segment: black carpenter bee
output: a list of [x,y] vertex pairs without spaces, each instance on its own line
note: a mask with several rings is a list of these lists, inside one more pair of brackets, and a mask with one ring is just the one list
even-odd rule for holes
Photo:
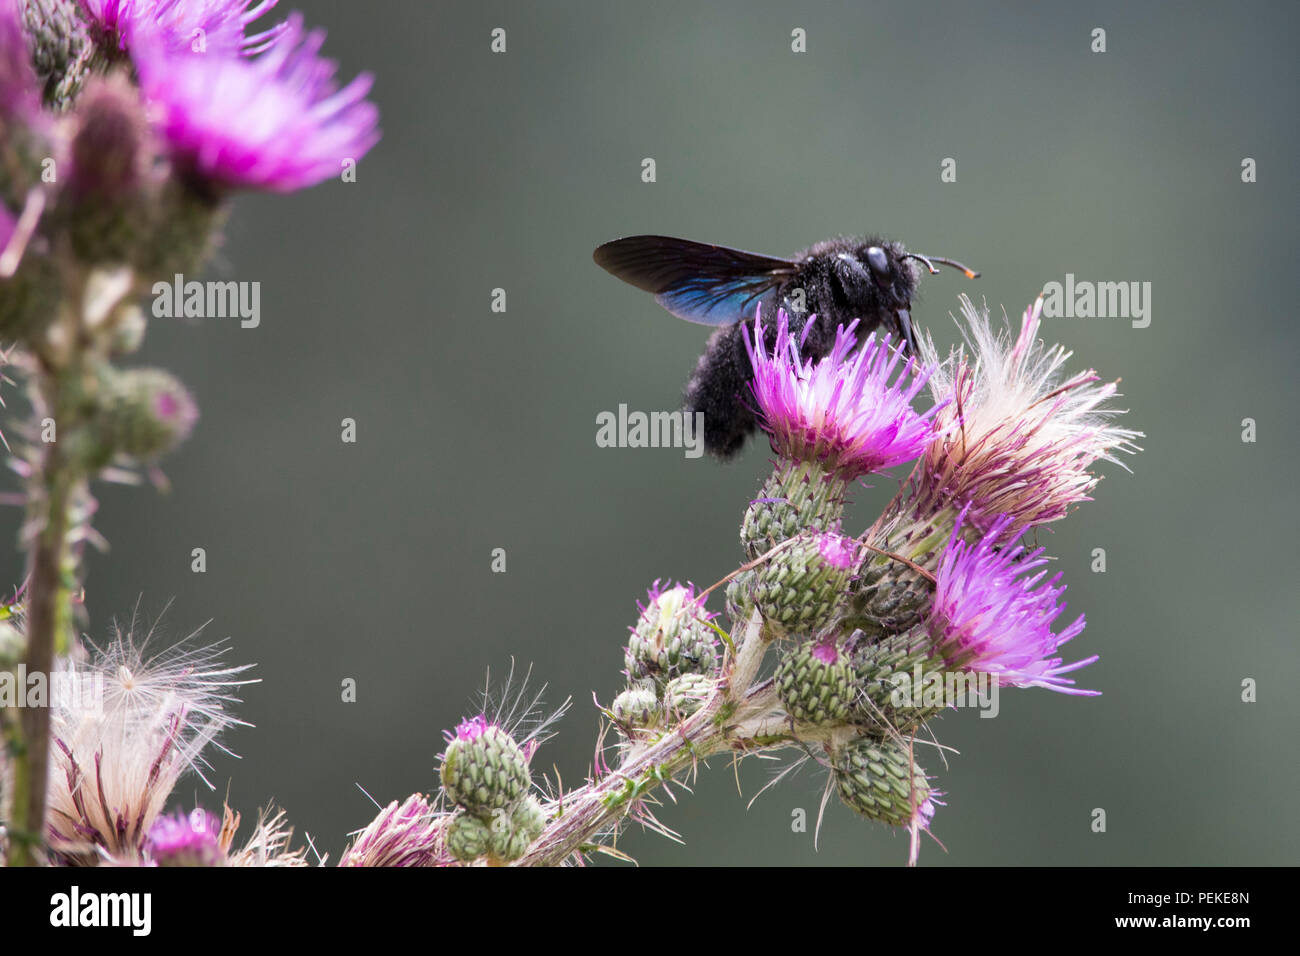
[[663,236],[643,235],[614,240],[595,249],[593,260],[613,275],[653,295],[666,310],[687,321],[717,326],[684,391],[685,410],[704,413],[704,444],[709,451],[722,459],[733,457],[757,426],[748,391],[753,371],[744,338],[748,335],[752,343],[754,318],[762,312],[768,349],[774,347],[776,309],[787,311],[791,333],[801,334],[809,316],[817,316],[801,348],[804,360],[819,360],[834,346],[837,327],[858,318],[858,343],[879,326],[892,333],[908,352],[914,351],[910,311],[921,262],[934,274],[936,263],[952,266],[974,279],[979,274],[952,260],[907,252],[901,244],[878,237],[832,239],[818,243],[786,260],[719,246]]

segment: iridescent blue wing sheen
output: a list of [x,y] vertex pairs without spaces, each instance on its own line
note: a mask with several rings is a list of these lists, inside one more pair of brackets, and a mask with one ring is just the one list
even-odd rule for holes
[[765,314],[775,302],[777,289],[797,272],[798,262],[760,255],[721,246],[662,236],[647,235],[619,239],[598,247],[592,255],[596,263],[618,278],[655,295],[657,301],[672,314],[691,322],[710,325],[727,325],[752,317],[760,304]]

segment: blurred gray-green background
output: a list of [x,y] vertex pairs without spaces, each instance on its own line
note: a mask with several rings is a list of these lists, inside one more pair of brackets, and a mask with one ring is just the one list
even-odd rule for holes
[[[922,251],[961,258],[984,272],[974,284],[951,272],[925,280],[913,316],[945,345],[957,336],[949,314],[963,290],[1016,316],[1049,280],[1151,281],[1152,324],[1140,330],[1121,319],[1047,319],[1045,331],[1122,388],[1129,424],[1147,433],[1131,475],[1108,465],[1096,499],[1042,538],[1068,580],[1070,613],[1086,612],[1089,628],[1068,650],[1102,659],[1079,675],[1100,699],[1008,690],[996,721],[957,711],[933,725],[955,754],[926,762],[947,795],[922,864],[1272,864],[1297,862],[1297,493],[1295,221],[1298,8],[1293,4],[643,3],[353,3],[299,2],[346,75],[373,69],[385,136],[351,184],[331,183],[295,197],[242,196],[208,277],[262,282],[262,327],[244,331],[235,320],[155,321],[140,360],[173,369],[195,390],[204,416],[191,442],[165,464],[173,491],[102,486],[98,527],[113,547],[89,560],[90,635],[99,637],[138,600],[178,638],[203,621],[258,673],[228,743],[243,759],[214,756],[216,795],[186,779],[176,797],[217,807],[225,790],[246,817],[271,798],[332,857],[375,810],[358,785],[382,802],[433,788],[443,731],[467,714],[487,667],[504,674],[512,656],[575,706],[536,762],[578,782],[591,762],[598,698],[607,703],[620,688],[621,646],[647,586],[658,576],[712,583],[736,566],[738,518],[769,465],[765,441],[727,467],[670,449],[598,449],[595,418],[604,409],[672,410],[708,331],[677,320],[591,263],[595,245],[622,235],[656,231],[784,255],[833,234],[878,231]],[[825,775],[806,770],[745,806],[777,764],[754,759],[736,776],[717,759],[690,797],[660,814],[686,846],[631,829],[619,845],[645,864],[902,864],[907,838],[829,804],[819,846],[789,826],[795,808],[816,814]],[[886,479],[856,493],[851,531],[868,524],[897,485]],[[1258,703],[1240,702],[1242,679],[1259,681]],[[507,53],[488,51],[492,28],[507,30]],[[340,442],[342,418],[357,419],[357,444]],[[192,548],[207,549],[207,574],[190,572]],[[1258,183],[1241,182],[1242,158],[1258,161]],[[640,182],[642,158],[656,159],[657,183]],[[940,183],[940,162],[956,159],[957,183]],[[507,289],[508,312],[489,310],[494,287]],[[807,53],[791,53],[792,29],[807,30]],[[340,702],[343,679],[358,681],[357,703]],[[506,549],[507,573],[491,573],[492,549]],[[1096,547],[1107,552],[1106,574],[1088,570]],[[1093,28],[1106,29],[1106,53],[1091,53]],[[1245,417],[1257,420],[1258,442],[1240,440]],[[1089,829],[1096,807],[1107,810],[1107,833]],[[3,533],[16,541],[18,511],[8,510]],[[6,580],[17,581],[22,563],[9,552]]]

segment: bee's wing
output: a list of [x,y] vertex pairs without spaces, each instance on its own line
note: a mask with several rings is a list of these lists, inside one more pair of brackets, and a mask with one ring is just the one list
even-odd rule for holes
[[595,262],[613,275],[656,296],[657,301],[672,314],[688,321],[711,325],[726,325],[751,317],[760,305],[766,310],[774,304],[776,290],[797,271],[798,264],[794,261],[755,254],[725,247],[669,237],[648,235],[619,239],[599,246],[593,254]]

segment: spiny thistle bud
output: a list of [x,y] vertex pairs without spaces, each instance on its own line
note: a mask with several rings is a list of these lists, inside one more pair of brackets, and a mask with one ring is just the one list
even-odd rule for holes
[[146,855],[160,867],[211,867],[225,865],[225,854],[220,845],[221,821],[197,808],[193,813],[160,818],[150,830],[146,842]]
[[679,718],[686,718],[698,711],[703,704],[714,692],[717,683],[712,679],[701,674],[687,674],[670,681],[665,690],[665,702],[669,712]]
[[442,757],[440,775],[443,788],[450,800],[473,814],[489,815],[494,811],[510,807],[525,794],[530,784],[529,760],[517,743],[504,731],[480,716],[461,722],[454,733],[448,733],[449,743]]
[[533,838],[525,832],[512,826],[503,826],[492,828],[488,853],[494,860],[502,862],[511,862],[524,855]]
[[654,682],[641,682],[626,689],[616,697],[611,707],[615,721],[621,726],[636,729],[647,729],[657,726],[663,713]]
[[101,440],[116,453],[124,454],[138,461],[153,462],[178,445],[189,435],[198,416],[197,408],[189,393],[174,376],[164,371],[152,369],[133,369],[115,373],[109,377],[101,415],[102,429]]
[[861,628],[873,637],[903,633],[919,623],[933,596],[933,583],[911,565],[933,571],[956,523],[956,512],[943,508],[939,513],[928,517],[901,514],[889,519],[871,544],[888,554],[871,551],[864,555],[858,574],[851,586],[850,612],[853,626]]
[[45,87],[50,105],[57,109],[65,108],[74,96],[90,69],[90,61],[79,58],[89,41],[79,13],[77,0],[27,0],[23,12],[31,47],[32,61],[41,81]]
[[830,475],[815,463],[782,461],[765,481],[756,498],[752,500],[745,513],[741,528],[741,542],[747,556],[753,561],[782,542],[808,529],[825,531],[838,529],[843,513],[845,481]]
[[479,858],[487,853],[493,837],[492,824],[490,820],[485,820],[471,814],[462,812],[455,815],[447,826],[446,835],[446,845],[448,850],[456,859],[466,862]]
[[849,743],[835,753],[833,760],[833,773],[838,793],[845,804],[864,817],[897,826],[925,825],[934,812],[929,783],[924,771],[914,765],[909,750],[892,739],[881,742],[866,738],[860,738]]
[[774,675],[776,691],[788,715],[798,722],[816,724],[834,723],[844,720],[849,713],[854,694],[853,677],[847,657],[836,646],[834,640],[803,644],[780,662]]
[[856,546],[853,540],[835,533],[805,532],[759,569],[754,595],[755,604],[765,619],[790,631],[811,631],[831,622],[844,602],[856,562]]
[[82,97],[76,111],[77,125],[71,141],[71,164],[61,216],[66,221],[74,251],[84,262],[135,262],[137,246],[150,229],[149,212],[142,193],[151,152],[150,137],[138,94],[122,76],[94,81]]
[[545,828],[546,816],[537,798],[529,796],[521,800],[508,817],[504,812],[496,814],[489,826],[491,836],[486,853],[496,861],[511,862],[521,857]]
[[882,731],[910,732],[939,712],[942,706],[923,706],[924,700],[918,693],[917,674],[922,675],[922,684],[931,671],[942,671],[942,661],[933,660],[934,646],[924,628],[871,641],[863,631],[850,638],[850,658],[856,692],[852,716],[857,724]]
[[754,609],[754,605],[752,593],[757,576],[753,570],[741,572],[728,583],[725,594],[725,607],[728,617],[734,622],[743,622],[749,619]]
[[545,828],[547,817],[544,809],[535,796],[527,795],[515,808],[511,818],[512,826],[517,830],[527,835],[529,842],[537,838]]
[[625,667],[631,680],[652,679],[660,686],[685,673],[713,673],[717,663],[717,653],[714,633],[709,623],[712,616],[703,609],[703,597],[696,597],[692,586],[679,586],[661,591],[657,581],[650,591],[648,603],[641,608],[641,613],[625,651]]

